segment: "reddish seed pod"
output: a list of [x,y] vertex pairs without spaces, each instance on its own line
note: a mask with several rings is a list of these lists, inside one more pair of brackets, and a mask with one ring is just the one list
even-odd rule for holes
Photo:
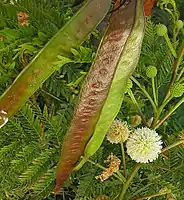
[[83,84],[79,97],[79,102],[75,109],[72,121],[64,140],[61,152],[61,156],[59,162],[57,170],[56,179],[56,187],[53,192],[59,191],[64,182],[68,177],[73,170],[77,162],[81,155],[83,155],[84,149],[92,134],[94,130],[96,124],[99,118],[101,110],[107,97],[111,84],[114,75],[122,52],[133,27],[135,19],[135,12],[136,0],[132,0],[127,7],[122,7],[115,12],[113,12],[110,20],[110,24],[104,37],[99,47],[94,61]]

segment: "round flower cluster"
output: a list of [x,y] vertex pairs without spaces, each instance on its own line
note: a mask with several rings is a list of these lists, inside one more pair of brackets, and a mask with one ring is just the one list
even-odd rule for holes
[[142,128],[139,128],[134,131],[130,136],[127,141],[126,148],[127,146],[127,152],[130,157],[134,160],[139,163],[146,163],[151,162],[158,158],[159,153],[161,153],[162,146],[162,142],[160,137],[157,132],[146,127]]
[[152,130],[146,127],[140,128],[138,128],[131,132],[131,134],[128,126],[126,122],[123,122],[119,120],[115,120],[111,126],[107,134],[107,140],[111,142],[116,144],[125,142],[126,141],[127,154],[131,157],[131,159],[136,161],[138,163],[146,163],[151,162],[157,159],[159,154],[161,153],[162,145],[161,137],[158,134],[155,130]]
[[128,139],[130,132],[128,126],[126,122],[123,122],[119,120],[115,120],[111,126],[107,134],[107,139],[109,142],[113,144],[113,143],[117,144],[123,142],[124,142]]
[[154,78],[157,74],[157,68],[154,66],[148,66],[146,70],[146,74],[148,78]]
[[184,85],[183,85],[179,83],[175,84],[171,89],[171,94],[172,96],[178,98],[176,97],[181,97],[183,95],[184,91]]

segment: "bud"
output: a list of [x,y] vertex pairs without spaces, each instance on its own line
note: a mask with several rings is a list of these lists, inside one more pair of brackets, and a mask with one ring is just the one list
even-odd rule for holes
[[181,97],[183,95],[184,91],[184,85],[183,85],[179,83],[175,84],[171,89],[171,95],[174,97]]
[[167,34],[167,27],[165,25],[161,24],[159,24],[158,26],[157,24],[156,31],[158,36],[163,36]]
[[142,119],[141,118],[139,115],[134,115],[136,116],[132,116],[131,119],[131,126],[134,127],[135,127],[141,124]]
[[146,69],[146,73],[147,77],[152,78],[154,78],[157,74],[157,70],[155,66],[148,66]]
[[184,26],[183,21],[179,20],[178,20],[176,22],[176,27],[179,29],[183,28],[183,24]]

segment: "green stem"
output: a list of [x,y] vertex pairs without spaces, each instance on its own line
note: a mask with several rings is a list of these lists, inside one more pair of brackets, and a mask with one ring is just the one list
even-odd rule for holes
[[180,83],[184,82],[184,77],[183,77],[179,80],[179,84]]
[[172,54],[176,59],[177,55],[177,54],[174,48],[173,47],[173,46],[168,36],[168,34],[165,34],[164,37],[169,48]]
[[132,170],[132,172],[123,186],[122,190],[119,197],[119,200],[124,200],[124,197],[128,188],[129,187],[131,182],[137,173],[141,165],[142,164],[136,164],[135,168]]
[[122,157],[123,166],[124,176],[126,179],[126,163],[125,156],[124,145],[122,141],[120,144],[121,145]]
[[175,147],[181,144],[184,144],[184,140],[180,140],[176,142],[164,148],[163,148],[161,153],[163,153],[169,150],[170,149]]
[[167,119],[169,118],[167,117],[171,117],[170,116],[180,105],[184,103],[184,98],[182,98],[168,113],[156,124],[152,127],[155,129],[159,128],[160,125]]
[[138,102],[137,102],[133,93],[130,89],[128,92],[128,93],[137,110],[142,119],[143,124],[146,126],[147,126],[147,124],[144,114],[142,112],[140,107],[139,106]]
[[156,79],[152,78],[152,87],[154,100],[156,106],[158,107],[158,102],[156,94],[155,81],[155,80]]
[[164,101],[168,98],[170,90],[175,81],[176,80],[175,79],[177,80],[176,81],[180,81],[179,80],[181,76],[181,73],[184,73],[182,72],[180,72],[179,77],[178,75],[177,79],[176,78],[177,75],[177,74],[179,67],[181,64],[183,58],[184,52],[184,39],[181,45],[179,50],[178,57],[179,58],[175,59],[174,64],[172,75],[169,87],[166,94]]
[[42,93],[45,93],[47,95],[60,102],[62,103],[64,102],[59,99],[59,98],[48,92],[43,89],[40,89]]
[[120,177],[122,182],[125,183],[126,182],[126,178],[122,175],[120,171],[117,171],[116,174]]
[[[119,175],[117,175],[113,173],[113,176],[117,178],[122,182],[124,183],[126,180],[124,176],[118,171],[119,172],[115,172]],[[107,169],[106,168],[99,164],[92,161],[93,160],[87,159],[85,160],[90,163],[103,170]],[[86,158],[82,157],[80,158],[84,159]]]
[[177,81],[181,81],[181,79],[180,79],[184,72],[184,68],[183,66],[176,80]]
[[158,169],[163,170],[170,172],[173,172],[173,170],[169,169],[169,168],[164,166],[158,165],[154,164],[156,165],[152,165],[153,167]]
[[[175,73],[174,80],[176,78],[179,66],[180,66],[183,59],[184,51],[184,40],[183,40],[179,50],[177,61]],[[176,81],[177,81],[180,79],[177,77]]]
[[134,199],[135,200],[139,200],[150,199],[154,197],[162,196],[163,195],[170,194],[170,191],[165,191],[167,192],[158,193],[146,196]]
[[184,28],[183,29],[182,27],[181,32],[184,37]]
[[160,116],[165,106],[170,102],[173,97],[171,95],[165,102],[164,101],[160,107],[159,106],[158,112],[155,116],[152,126],[155,130],[156,128],[155,127],[158,122]]
[[142,91],[148,99],[150,102],[153,108],[155,113],[157,113],[157,108],[153,100],[149,94],[143,86],[132,76],[131,79]]

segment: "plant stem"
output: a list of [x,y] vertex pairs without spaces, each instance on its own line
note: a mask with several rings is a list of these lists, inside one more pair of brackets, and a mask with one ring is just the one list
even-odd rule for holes
[[[124,183],[126,180],[124,176],[118,171],[119,172],[115,172],[119,175],[117,175],[113,173],[113,176],[117,178],[122,182]],[[88,162],[103,170],[107,169],[106,168],[99,164],[92,161],[93,160],[87,159],[86,159]],[[83,159],[84,159],[84,157],[80,157]]]
[[170,193],[170,191],[165,191],[167,192],[158,193],[146,196],[134,199],[135,200],[139,200],[150,199],[154,197],[165,195]]
[[184,144],[184,140],[180,140],[168,146],[161,150],[163,151],[160,153],[163,153],[168,150],[177,146],[181,144]]
[[64,102],[62,101],[57,97],[50,93],[41,88],[42,89],[40,89],[42,93],[44,93],[49,96],[62,103]]
[[137,173],[141,165],[142,164],[136,164],[135,168],[132,170],[132,172],[123,186],[122,190],[119,197],[119,200],[124,200],[124,197],[129,186],[131,182]]
[[158,102],[156,94],[155,81],[155,80],[156,79],[152,78],[152,87],[154,100],[156,106],[158,107]]
[[182,98],[168,113],[156,124],[152,127],[155,129],[159,128],[160,125],[169,117],[170,117],[170,116],[180,105],[184,103],[184,98]]
[[170,90],[170,89],[174,83],[175,81],[175,78],[177,82],[178,81],[181,75],[179,73],[179,77],[178,75],[177,80],[176,77],[177,75],[178,69],[181,64],[183,58],[184,52],[184,39],[180,47],[178,55],[178,58],[174,60],[174,65],[171,79],[169,87],[165,97],[164,101],[168,98]]
[[164,101],[160,107],[159,106],[158,112],[155,116],[152,126],[155,130],[156,129],[156,125],[158,122],[160,116],[165,106],[171,101],[172,97],[173,96],[171,96],[167,98],[165,102]]
[[183,84],[184,80],[184,77],[182,77],[179,82],[179,83]]
[[123,142],[121,142],[120,145],[121,145],[122,157],[123,166],[124,176],[126,179],[126,167],[125,154]]
[[164,166],[158,165],[154,164],[156,165],[152,165],[153,167],[158,169],[163,170],[170,172],[172,172],[174,171]]
[[173,49],[173,45],[172,45],[170,40],[167,33],[166,35],[165,33],[164,37],[169,48],[172,54],[176,59],[177,55],[177,54],[174,48]]
[[[176,80],[177,81],[181,81],[181,79],[180,79],[184,72],[184,67],[183,67],[180,72]],[[183,77],[182,76],[182,78],[183,78]]]
[[147,126],[147,124],[144,114],[142,112],[140,107],[139,106],[138,102],[137,102],[133,93],[130,89],[128,92],[128,93],[137,110],[142,119],[143,124],[146,126]]
[[183,59],[184,51],[184,41],[183,39],[181,46],[179,50],[177,61],[175,74],[174,78],[176,78],[179,66],[180,66]]
[[155,113],[157,113],[157,108],[153,100],[149,94],[143,86],[132,76],[131,79],[142,91],[148,99],[150,102],[153,108]]

